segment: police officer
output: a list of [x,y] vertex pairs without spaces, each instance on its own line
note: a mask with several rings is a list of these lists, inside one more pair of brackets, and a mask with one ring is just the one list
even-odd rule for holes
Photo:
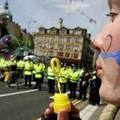
[[100,102],[99,89],[101,84],[101,80],[97,77],[96,72],[97,71],[93,71],[92,75],[92,79],[90,81],[90,88],[89,99],[89,103],[93,105],[94,105],[98,104],[98,106]]
[[36,65],[36,62],[38,61],[34,61],[33,63],[33,67],[32,76],[32,81],[35,81],[35,71],[37,63]]
[[61,89],[62,93],[65,93],[66,92],[67,82],[67,73],[66,75],[67,72],[65,68],[66,67],[62,67],[60,71],[60,77],[59,82],[60,80]]
[[70,81],[70,98],[75,98],[76,96],[76,94],[77,84],[80,78],[80,71],[78,70],[74,70],[76,71],[71,72]]
[[47,74],[48,82],[49,93],[50,93],[54,94],[55,90],[55,75],[53,71],[52,70],[51,66],[49,66],[47,70]]
[[36,90],[39,86],[39,92],[41,89],[41,84],[43,80],[41,79],[43,78],[42,75],[42,67],[40,59],[37,64],[35,66],[35,79],[36,83],[35,88]]
[[40,63],[41,66],[41,70],[42,78],[42,82],[43,84],[45,70],[45,65],[41,60],[41,65]]
[[23,75],[24,65],[24,61],[21,59],[17,61],[17,64],[18,76],[20,79],[23,79]]
[[66,70],[66,77],[67,81],[68,91],[70,88],[70,78],[71,74],[73,71],[71,67],[72,66],[67,66],[65,72]]
[[33,63],[29,57],[28,59],[25,63],[24,67],[25,81],[25,85],[23,86],[27,86],[27,82],[29,81],[29,89],[31,86],[31,81],[32,77]]

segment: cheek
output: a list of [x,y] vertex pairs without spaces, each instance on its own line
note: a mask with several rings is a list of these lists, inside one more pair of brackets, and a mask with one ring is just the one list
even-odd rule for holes
[[104,67],[105,65],[104,70],[103,83],[110,85],[112,87],[116,87],[118,83],[119,85],[120,83],[120,66],[117,64],[115,59],[107,59],[109,60],[104,60],[105,64]]

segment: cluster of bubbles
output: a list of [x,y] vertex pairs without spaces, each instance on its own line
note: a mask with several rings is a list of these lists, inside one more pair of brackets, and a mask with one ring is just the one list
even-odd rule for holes
[[7,34],[9,35],[6,35],[0,39],[0,56],[2,56],[6,58],[10,58],[11,56],[15,56],[16,48],[18,48],[20,46],[19,43],[19,42],[15,36],[11,34]]

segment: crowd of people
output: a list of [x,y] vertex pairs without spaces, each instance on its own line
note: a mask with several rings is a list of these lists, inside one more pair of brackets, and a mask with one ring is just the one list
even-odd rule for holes
[[36,83],[34,88],[39,88],[40,91],[41,89],[41,83],[43,82],[44,76],[45,66],[42,62],[41,60],[36,60],[38,61],[34,62],[33,61],[31,58],[25,59],[18,57],[20,58],[14,59],[16,58],[12,58],[9,60],[5,59],[1,57],[0,60],[0,70],[1,80],[5,81],[6,83],[6,87],[10,87],[11,84],[16,84],[18,85],[20,80],[23,80],[24,82],[24,86],[31,88],[31,82],[34,81],[36,82],[34,83]]
[[[18,83],[18,81],[23,80],[24,82],[24,86],[27,87],[41,90],[41,86],[44,81],[46,81],[48,86],[48,92],[52,94],[59,91],[58,90],[56,84],[56,75],[52,69],[50,63],[47,68],[46,66],[40,59],[35,62],[31,59],[30,58],[26,59],[14,59],[6,60],[3,58],[1,58],[0,61],[0,68],[2,77],[0,78],[4,78],[5,84],[6,82],[6,87],[10,87],[12,83]],[[75,99],[76,98],[80,100],[86,100],[87,96],[88,94],[89,96],[89,103],[94,105],[100,103],[99,91],[100,83],[101,82],[97,76],[95,71],[84,69],[86,68],[77,68],[74,66],[61,66],[60,73],[58,79],[59,79],[60,87],[62,93],[69,92],[69,98]],[[35,83],[34,87],[30,87],[32,86],[31,82],[34,81]]]

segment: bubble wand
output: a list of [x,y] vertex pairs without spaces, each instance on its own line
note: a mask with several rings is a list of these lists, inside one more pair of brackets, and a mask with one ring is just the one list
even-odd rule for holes
[[58,58],[52,58],[51,61],[51,67],[53,71],[55,74],[56,79],[57,83],[57,86],[56,86],[58,89],[59,93],[55,93],[54,98],[53,106],[55,114],[56,112],[57,114],[60,110],[64,110],[63,109],[68,111],[69,113],[71,110],[71,106],[69,98],[67,93],[63,93],[62,94],[59,80],[60,74],[60,68],[61,70],[60,62]]
[[52,70],[55,74],[55,76],[57,83],[56,87],[57,87],[59,93],[61,93],[61,89],[59,80],[60,74],[60,70],[61,68],[59,59],[55,58],[52,58],[51,61],[51,66]]

